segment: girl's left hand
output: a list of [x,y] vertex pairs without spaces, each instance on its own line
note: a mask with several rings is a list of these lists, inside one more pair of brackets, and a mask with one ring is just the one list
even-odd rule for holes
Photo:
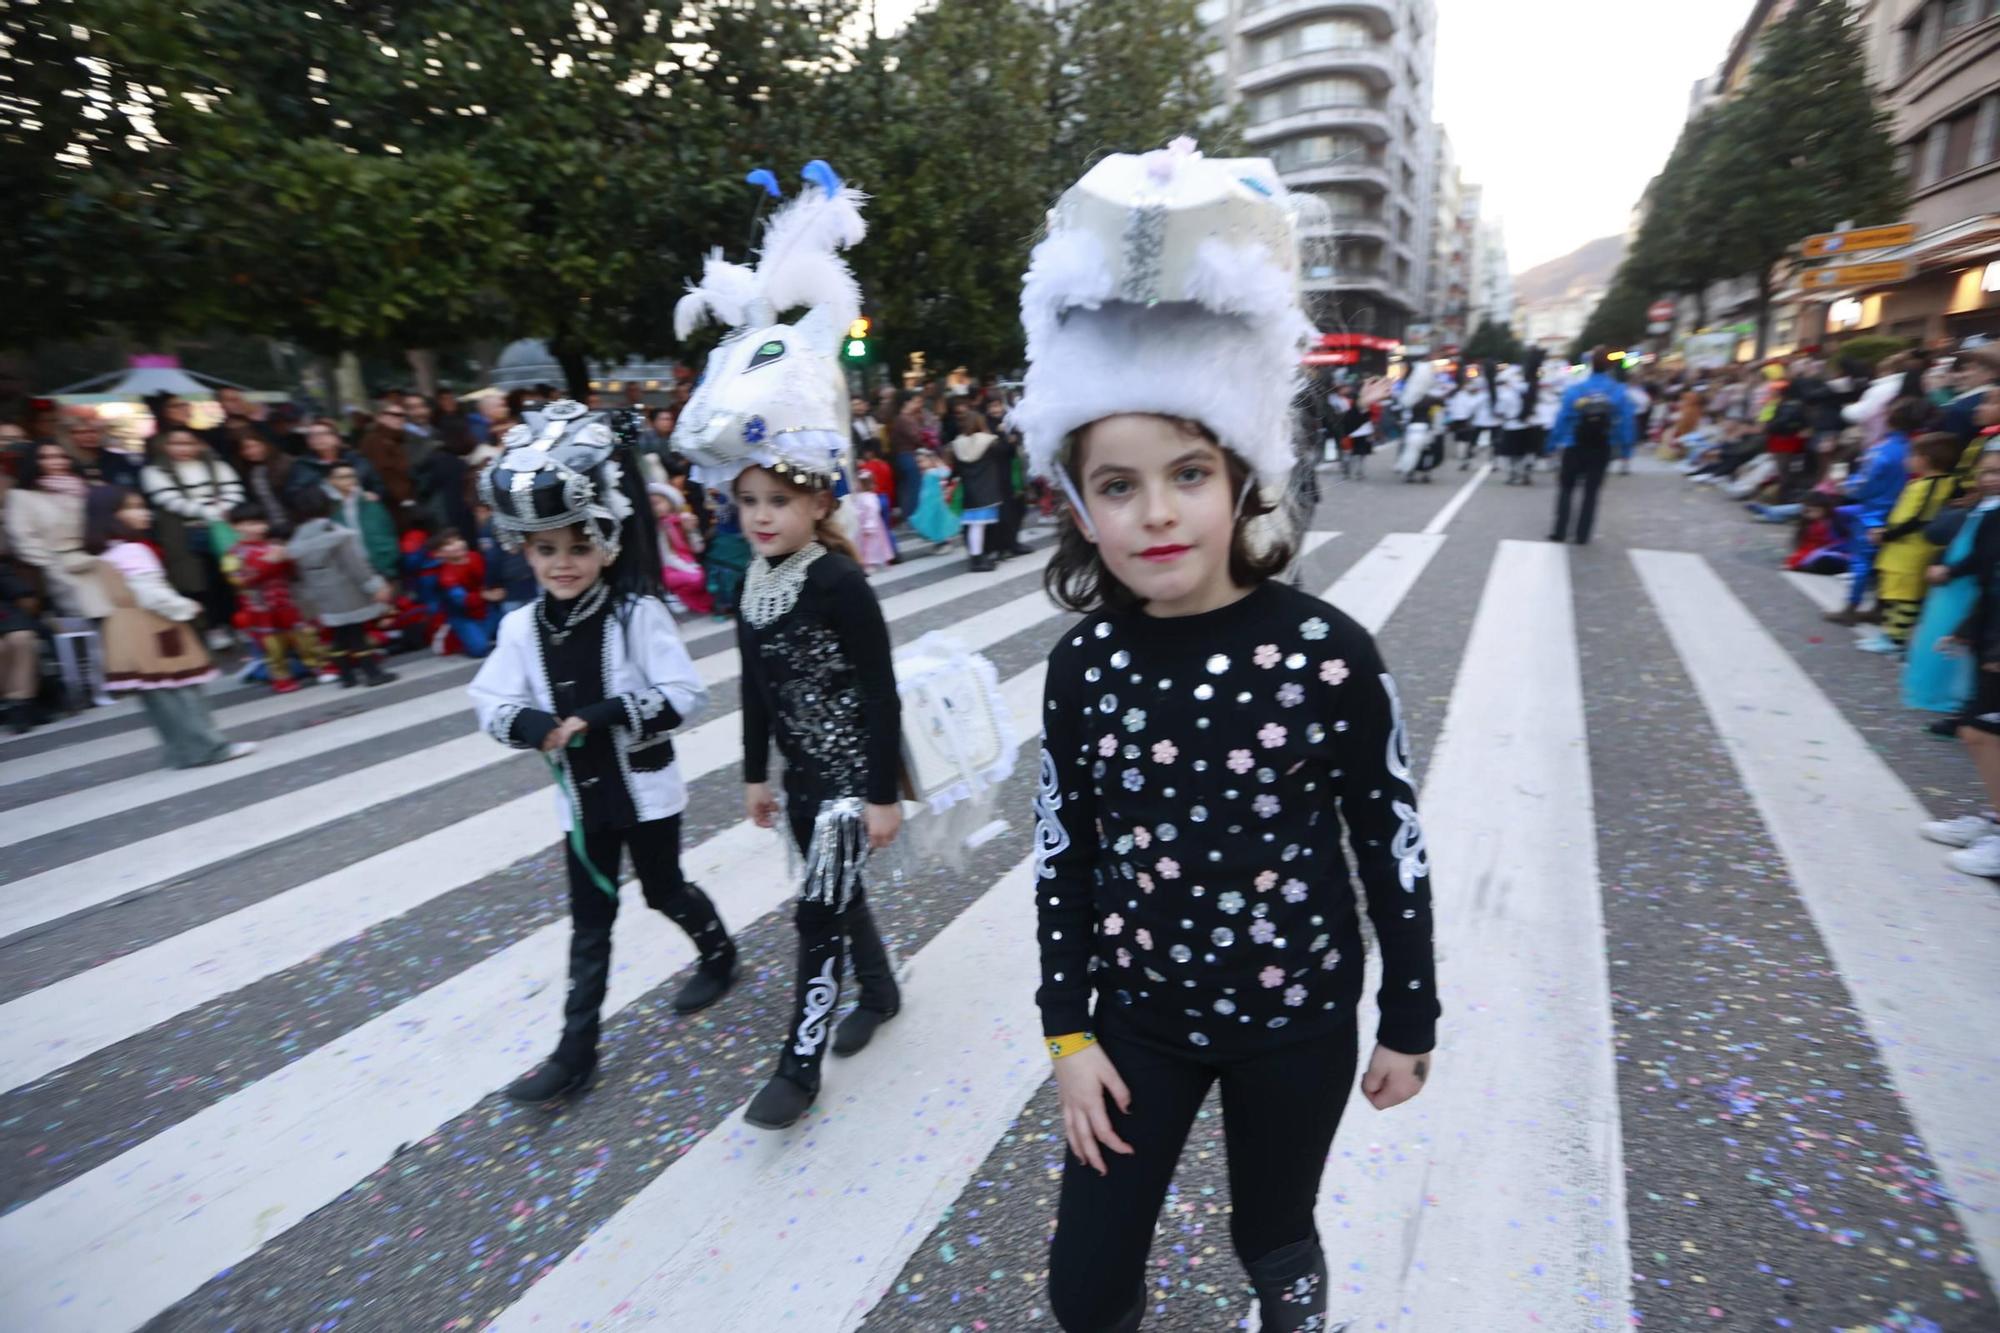
[[896,803],[880,805],[870,803],[865,806],[864,821],[871,850],[883,850],[893,842],[899,831],[902,820],[900,805]]
[[1386,1110],[1410,1100],[1421,1091],[1427,1079],[1433,1054],[1409,1055],[1376,1045],[1361,1085],[1365,1096],[1377,1110]]

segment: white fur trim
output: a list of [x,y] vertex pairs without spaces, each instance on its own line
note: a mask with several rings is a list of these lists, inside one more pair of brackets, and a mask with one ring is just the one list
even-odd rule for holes
[[1142,413],[1179,417],[1202,423],[1225,447],[1243,459],[1269,493],[1282,492],[1295,461],[1292,412],[1301,382],[1297,349],[1303,318],[1254,321],[1187,303],[1142,307],[1120,302],[1093,309],[1074,309],[1032,343],[1023,395],[1009,422],[1022,431],[1031,469],[1037,476],[1053,477],[1066,437],[1091,422],[1115,414]]

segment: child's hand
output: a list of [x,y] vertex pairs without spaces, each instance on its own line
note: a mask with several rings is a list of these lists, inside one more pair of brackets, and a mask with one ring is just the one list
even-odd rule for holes
[[1105,1100],[1108,1094],[1123,1113],[1130,1114],[1131,1095],[1101,1045],[1092,1045],[1053,1062],[1068,1145],[1076,1157],[1103,1175],[1108,1174],[1099,1144],[1127,1156],[1135,1152],[1112,1128]]
[[374,599],[385,608],[392,607],[394,602],[394,592],[386,583],[374,593]]
[[897,802],[883,805],[869,804],[865,807],[864,820],[871,850],[883,850],[893,842],[899,831],[902,820],[900,806]]
[[571,717],[563,720],[543,740],[541,748],[544,752],[555,753],[567,747],[573,738],[588,731],[588,723],[579,718]]
[[1886,529],[1881,527],[1869,528],[1867,535],[1870,541],[1878,545],[1882,542]]
[[1386,1110],[1410,1100],[1422,1090],[1432,1062],[1432,1054],[1411,1056],[1379,1045],[1373,1051],[1361,1085],[1365,1096],[1377,1110]]
[[1926,569],[1926,581],[1932,586],[1941,586],[1950,581],[1950,572],[1947,566],[1940,564],[1933,564]]
[[1966,651],[1967,646],[1964,640],[1955,635],[1946,635],[1937,639],[1934,644],[1935,651],[1947,656],[1960,656]]
[[773,827],[779,804],[768,783],[746,783],[746,807],[749,819],[759,828],[766,829]]

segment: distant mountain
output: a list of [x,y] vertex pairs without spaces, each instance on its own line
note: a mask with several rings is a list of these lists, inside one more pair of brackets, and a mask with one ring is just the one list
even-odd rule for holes
[[1569,254],[1539,265],[1515,276],[1514,283],[1516,303],[1529,304],[1561,296],[1575,288],[1602,288],[1608,285],[1626,252],[1626,239],[1621,235],[1614,235],[1589,242]]

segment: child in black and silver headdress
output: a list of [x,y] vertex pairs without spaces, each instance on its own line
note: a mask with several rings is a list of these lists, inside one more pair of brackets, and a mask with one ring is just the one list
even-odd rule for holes
[[706,691],[667,608],[649,509],[637,469],[606,415],[560,399],[508,432],[504,453],[481,478],[481,500],[492,509],[496,534],[509,547],[524,547],[542,595],[503,618],[496,645],[469,688],[482,728],[503,744],[543,752],[555,772],[565,828],[573,932],[563,1034],[551,1058],[505,1090],[516,1101],[544,1103],[585,1089],[596,1070],[600,1007],[607,991],[621,857],[628,848],[646,901],[686,930],[700,955],[697,969],[673,1002],[677,1013],[692,1013],[721,999],[736,976],[736,949],[707,895],[682,877],[679,860],[680,817],[688,796],[670,734],[707,702]]

